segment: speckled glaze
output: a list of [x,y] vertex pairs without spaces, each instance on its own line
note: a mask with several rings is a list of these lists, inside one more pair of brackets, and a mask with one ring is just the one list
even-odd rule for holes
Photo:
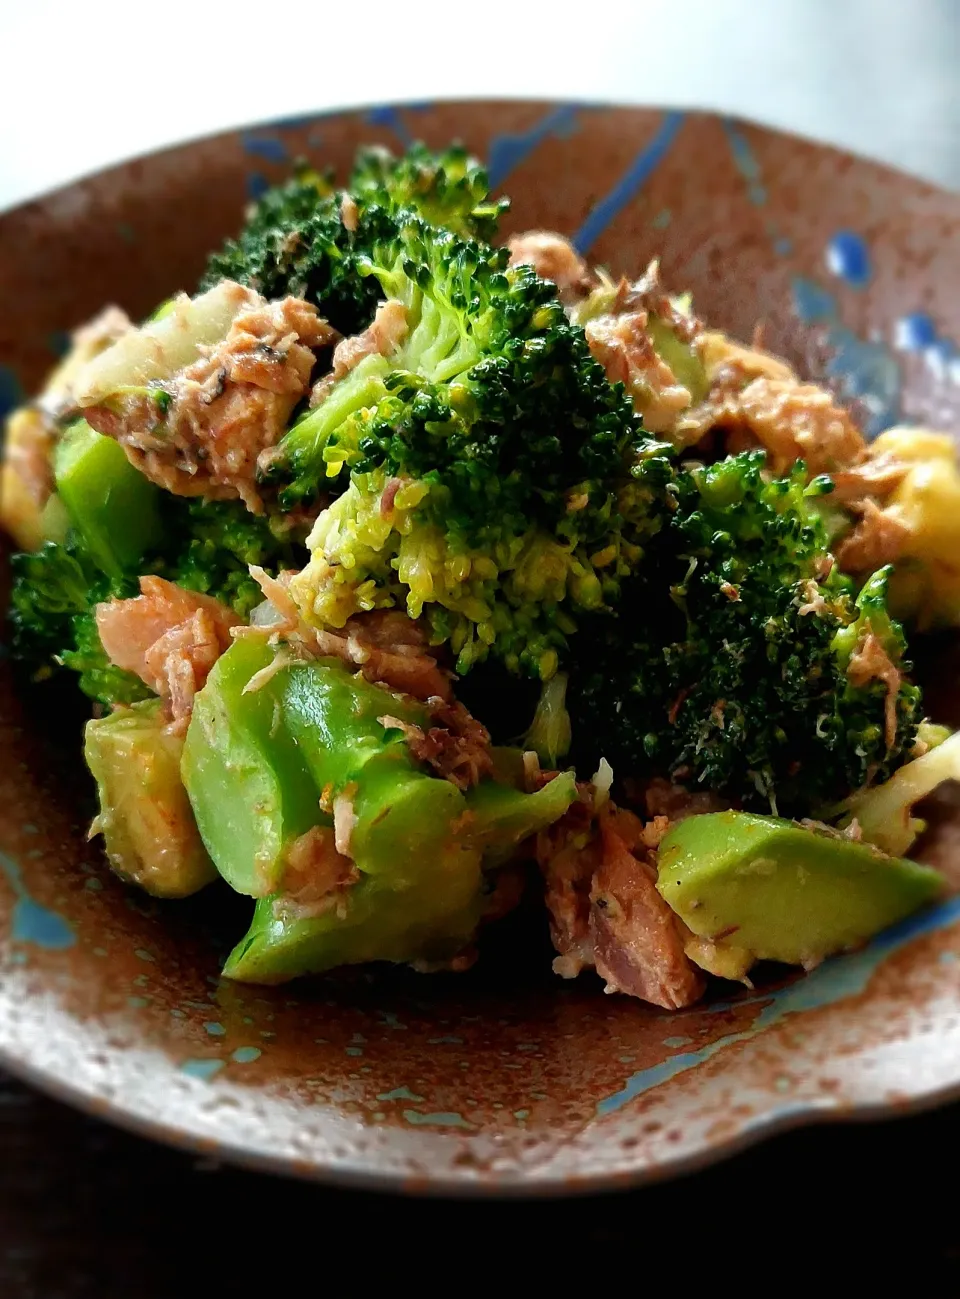
[[[960,898],[914,918],[859,953],[830,961],[806,978],[740,992],[718,985],[702,1007],[671,1016],[603,992],[592,978],[566,984],[549,974],[549,946],[535,919],[512,919],[491,936],[480,968],[456,979],[377,970],[352,971],[292,988],[265,991],[219,981],[218,963],[244,924],[244,904],[218,888],[186,904],[154,904],[116,882],[84,835],[91,791],[78,762],[79,708],[64,694],[25,691],[0,660],[0,1051],[3,1065],[87,1108],[166,1141],[296,1174],[420,1191],[544,1193],[614,1186],[675,1173],[785,1125],[821,1118],[896,1112],[960,1091]],[[659,255],[668,284],[692,288],[699,315],[746,338],[762,322],[765,341],[854,400],[871,431],[902,417],[950,429],[960,426],[960,267],[950,254],[960,219],[960,199],[841,153],[750,126],[701,115],[529,103],[473,103],[378,109],[237,132],[129,163],[0,217],[0,410],[40,381],[68,329],[111,300],[141,315],[173,290],[193,287],[208,249],[237,227],[244,203],[302,156],[343,171],[358,143],[465,140],[515,200],[508,227],[548,226],[572,234],[583,251],[617,271],[635,272]],[[960,884],[960,799],[942,799],[923,853]],[[948,645],[931,647],[922,666],[939,718],[958,724],[955,659]]]

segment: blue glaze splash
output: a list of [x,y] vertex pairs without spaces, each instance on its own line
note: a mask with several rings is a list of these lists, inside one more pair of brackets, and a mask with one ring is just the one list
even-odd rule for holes
[[391,131],[407,149],[414,140],[395,106],[391,105],[381,105],[370,109],[367,115],[368,122],[373,125],[385,127]]
[[288,130],[292,131],[309,129],[318,119],[317,113],[308,115],[296,116],[276,120],[272,124],[273,128],[278,131],[283,131]]
[[649,176],[670,148],[684,120],[684,113],[677,111],[665,113],[658,129],[613,188],[594,206],[573,238],[574,245],[581,254],[586,254],[596,241],[616,218],[634,199]]
[[868,283],[871,275],[871,267],[869,254],[865,241],[858,233],[848,230],[841,230],[834,235],[827,246],[826,255],[827,266],[831,274],[841,279],[854,288],[862,288]]
[[14,372],[8,366],[0,366],[0,419],[23,402],[23,390]]
[[231,1057],[234,1062],[244,1064],[251,1063],[259,1059],[262,1053],[260,1048],[253,1046],[242,1046],[234,1050]]
[[901,350],[912,352],[922,352],[938,342],[938,334],[936,326],[930,316],[922,312],[917,312],[906,315],[895,323],[895,345]]
[[553,109],[525,132],[496,136],[491,140],[488,151],[487,166],[491,187],[496,188],[502,184],[507,175],[527,159],[544,139],[552,135],[565,138],[577,129],[577,109],[574,105],[566,104]]
[[63,950],[73,946],[76,940],[71,927],[59,914],[35,901],[30,895],[23,880],[22,873],[16,862],[5,854],[0,854],[0,868],[7,879],[15,895],[15,901],[11,917],[11,936],[14,942],[34,945],[49,950]]
[[889,348],[882,342],[862,339],[841,322],[836,301],[828,291],[814,281],[796,277],[792,286],[795,313],[805,323],[823,326],[829,356],[825,368],[826,377],[834,382],[841,396],[848,402],[859,401],[867,413],[866,432],[870,438],[899,421],[901,378],[899,368]]
[[269,181],[261,172],[255,171],[248,174],[246,185],[249,197],[254,201],[259,200],[269,187]]
[[224,1066],[224,1061],[217,1059],[209,1059],[194,1058],[185,1060],[179,1067],[184,1074],[202,1081],[210,1081]]
[[953,340],[939,333],[936,324],[928,314],[918,311],[905,316],[896,322],[894,333],[894,345],[898,350],[921,355],[930,370],[940,378],[948,376],[955,381],[960,381],[960,349]]
[[260,157],[270,162],[282,164],[289,160],[289,152],[283,140],[277,136],[245,134],[242,138],[242,146],[248,154]]
[[417,1103],[422,1102],[425,1098],[412,1092],[410,1089],[405,1086],[395,1088],[391,1091],[376,1095],[378,1101],[391,1101],[404,1099]]
[[473,1125],[466,1121],[461,1115],[452,1112],[422,1113],[410,1109],[402,1111],[404,1120],[414,1126],[421,1126],[428,1125],[450,1127],[473,1130]]
[[[767,1003],[750,1027],[724,1036],[697,1050],[678,1054],[659,1064],[634,1073],[621,1090],[597,1102],[597,1115],[614,1113],[639,1095],[703,1063],[728,1046],[752,1039],[792,1015],[823,1008],[863,993],[876,970],[888,956],[918,937],[960,921],[960,896],[938,907],[914,915],[880,935],[866,948],[856,953],[831,959],[801,979],[770,994],[762,994],[746,1001],[726,1003],[726,1008],[762,1001]],[[775,1115],[779,1118],[783,1112],[778,1109]]]

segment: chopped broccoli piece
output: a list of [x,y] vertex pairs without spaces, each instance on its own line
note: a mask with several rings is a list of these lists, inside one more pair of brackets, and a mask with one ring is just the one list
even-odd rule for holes
[[167,548],[166,562],[144,570],[157,572],[185,588],[213,596],[229,606],[241,617],[246,617],[263,598],[261,590],[248,571],[251,564],[275,571],[280,567],[295,567],[291,537],[283,531],[281,520],[250,514],[239,501],[218,502],[170,497],[167,506],[167,531],[170,538],[184,538],[179,548]]
[[354,231],[343,220],[344,191],[334,191],[329,177],[302,166],[288,183],[270,189],[252,209],[242,232],[211,257],[200,287],[205,290],[228,278],[253,287],[271,300],[290,293],[314,303],[336,328],[349,335],[363,328],[373,316],[379,296],[377,280],[360,273],[359,262],[379,233],[378,222],[363,219],[368,209],[395,211],[408,207],[432,224],[448,225],[462,233],[490,239],[507,201],[489,199],[487,175],[477,162],[456,146],[435,154],[417,144],[400,160],[380,149],[360,153],[348,193],[357,206],[358,224]]
[[358,154],[348,187],[355,199],[393,210],[409,209],[415,211],[429,224],[448,229],[462,236],[492,242],[497,236],[500,217],[509,207],[509,199],[491,199],[487,171],[458,144],[435,153],[418,141],[399,159],[383,147],[367,148]]
[[24,660],[44,660],[60,652],[69,642],[73,618],[88,609],[93,567],[79,558],[75,547],[47,541],[38,551],[17,553],[11,559],[13,579],[9,615],[12,633],[12,649],[15,657]]
[[291,586],[308,619],[338,626],[358,610],[404,604],[411,617],[427,616],[435,644],[450,642],[461,673],[491,653],[511,669],[548,679],[557,668],[577,611],[597,609],[611,601],[636,549],[622,539],[618,492],[644,435],[621,385],[611,385],[590,353],[581,329],[569,323],[554,288],[526,266],[508,267],[508,253],[431,228],[413,214],[371,209],[362,217],[380,228],[360,268],[407,311],[408,332],[392,356],[370,355],[334,385],[324,401],[297,422],[281,443],[274,471],[288,482],[280,497],[285,504],[312,497],[327,483],[343,493],[318,519],[309,541],[314,560]]
[[[664,493],[664,525],[650,542],[641,568],[624,589],[617,615],[595,623],[594,635],[582,645],[568,694],[578,755],[585,763],[606,755],[621,775],[640,776],[669,773],[676,781],[721,792],[734,801],[803,814],[891,774],[908,756],[921,717],[919,689],[894,675],[907,670],[902,632],[885,611],[886,570],[874,576],[860,594],[832,563],[814,500],[827,484],[817,479],[807,488],[802,464],[785,479],[769,481],[762,472],[763,452],[747,452],[704,468],[666,470],[653,462],[637,466],[638,485],[653,474],[653,491]],[[851,660],[871,631],[890,661],[893,679],[862,678],[851,671]],[[893,735],[888,734],[888,689],[892,700]]]
[[314,172],[300,171],[289,183],[269,190],[252,210],[243,231],[210,258],[199,288],[206,291],[225,278],[250,286],[270,300],[293,294],[314,303],[335,327],[348,334],[364,327],[374,315],[378,294],[377,285],[357,275],[354,235],[342,222],[340,200]]
[[561,672],[543,685],[533,721],[524,739],[524,746],[536,752],[540,760],[552,768],[557,766],[559,759],[569,752],[571,745],[571,724],[565,701],[568,679],[567,674]]
[[[10,612],[13,656],[33,668],[37,680],[51,675],[55,668],[66,667],[78,673],[81,691],[105,705],[128,704],[149,697],[150,692],[136,676],[111,665],[100,644],[94,613],[95,604],[110,598],[129,598],[139,594],[135,577],[107,578],[75,535],[64,544],[48,543],[37,552],[14,555],[12,562],[14,576]],[[161,575],[186,588],[215,596],[244,618],[263,597],[249,571],[250,563],[276,569],[292,561],[291,538],[267,519],[248,514],[239,502],[211,502],[165,497],[161,511],[167,540],[159,552],[145,558],[139,567],[142,573]]]
[[137,677],[110,664],[100,643],[93,612],[94,604],[113,595],[135,595],[135,584],[126,581],[112,582],[103,576],[73,539],[66,544],[46,543],[38,552],[15,555],[12,560],[14,579],[11,596],[12,651],[15,658],[32,667],[38,680],[49,676],[61,665],[80,673],[79,686],[86,695],[104,704],[131,703],[148,697],[150,693]]
[[[130,704],[150,698],[153,692],[134,674],[117,667],[109,661],[102,647],[94,614],[90,611],[75,618],[73,624],[74,649],[63,651],[60,657],[64,666],[79,673],[79,686],[85,695],[105,705]],[[128,589],[113,594],[129,596],[137,594],[135,590]]]

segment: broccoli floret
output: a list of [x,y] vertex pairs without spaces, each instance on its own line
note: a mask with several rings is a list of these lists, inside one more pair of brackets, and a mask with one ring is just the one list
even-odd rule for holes
[[394,211],[410,207],[428,221],[480,237],[492,237],[507,200],[490,200],[486,172],[462,150],[455,147],[436,154],[417,144],[400,160],[383,150],[367,150],[358,156],[348,197],[356,204],[359,225],[352,230],[343,218],[344,191],[334,191],[330,178],[302,166],[292,180],[269,190],[251,210],[242,233],[210,258],[199,288],[208,289],[224,278],[252,286],[270,300],[289,294],[309,300],[338,329],[349,335],[365,327],[373,316],[379,296],[377,281],[358,272],[358,258],[370,252],[370,243],[381,233],[376,222],[361,220],[368,207]]
[[[905,672],[903,635],[885,609],[886,570],[874,576],[859,594],[832,563],[814,497],[830,487],[824,479],[806,486],[802,464],[785,479],[768,481],[763,472],[763,452],[748,452],[692,471],[650,463],[638,466],[637,483],[664,495],[664,524],[649,544],[641,568],[624,588],[617,616],[602,620],[579,653],[568,696],[578,757],[587,763],[605,755],[620,775],[641,777],[669,773],[676,781],[718,791],[734,801],[802,815],[892,773],[908,756],[921,716],[919,690],[895,677],[862,679],[850,666],[871,631],[896,671]],[[892,735],[887,713],[888,690],[893,692]]]
[[47,541],[38,551],[16,553],[11,560],[13,582],[10,601],[11,646],[14,656],[22,661],[40,664],[57,654],[70,642],[72,619],[89,608],[89,592],[96,571],[79,557],[75,547]]
[[171,548],[168,557],[143,571],[157,572],[187,589],[214,596],[245,618],[263,598],[261,590],[249,573],[249,565],[257,565],[273,571],[283,567],[295,567],[290,531],[283,531],[280,519],[250,514],[240,502],[212,502],[171,497],[166,503],[165,523],[169,537],[186,539]]
[[79,673],[79,686],[88,696],[104,704],[129,703],[148,697],[150,693],[137,677],[110,664],[100,643],[93,611],[95,604],[113,595],[126,596],[136,594],[135,584],[129,581],[113,582],[104,577],[73,539],[64,544],[48,542],[38,552],[18,554],[12,557],[13,583],[10,606],[13,657],[31,668],[37,681],[49,677],[58,667],[67,667]]
[[500,217],[510,206],[507,198],[492,199],[486,169],[459,144],[435,153],[418,141],[398,159],[388,149],[377,147],[360,150],[349,183],[349,191],[357,200],[393,210],[412,209],[431,225],[446,228],[462,236],[492,242],[497,236]]
[[596,610],[611,601],[637,550],[622,538],[618,491],[644,435],[621,385],[611,385],[588,348],[582,329],[569,323],[553,288],[526,266],[508,267],[508,253],[428,226],[414,215],[371,208],[360,219],[377,229],[359,269],[407,311],[407,333],[391,356],[368,355],[292,428],[280,445],[274,471],[287,482],[280,499],[288,505],[328,485],[343,494],[320,515],[308,542],[314,559],[290,587],[309,620],[338,626],[359,610],[403,605],[412,617],[426,616],[435,644],[449,642],[461,673],[491,653],[511,669],[548,679],[556,671],[577,611]]
[[246,225],[235,240],[228,240],[222,249],[211,256],[199,287],[202,291],[227,278],[252,287],[271,300],[291,295],[311,301],[341,332],[352,333],[364,327],[374,315],[378,296],[376,285],[358,275],[355,260],[356,236],[342,222],[340,196],[334,194],[326,179],[311,171],[301,170],[289,183],[270,189],[250,211]]
[[[131,703],[150,697],[150,692],[135,675],[112,665],[105,655],[97,631],[94,606],[109,598],[131,598],[138,594],[138,581],[132,575],[112,580],[104,575],[74,535],[64,544],[47,543],[38,552],[17,554],[11,559],[14,577],[10,606],[11,646],[14,657],[32,669],[36,680],[45,679],[62,666],[78,673],[81,691],[106,706]],[[206,502],[169,496],[163,503],[163,521],[168,542],[158,553],[146,557],[139,566],[142,573],[160,575],[188,589],[209,594],[229,605],[243,618],[262,600],[262,592],[248,572],[251,563],[275,570],[294,561],[290,534],[268,519],[250,515],[239,502]]]
[[[73,619],[72,631],[75,648],[64,651],[60,657],[63,665],[79,674],[79,688],[89,697],[107,706],[118,704],[131,704],[151,697],[152,692],[136,675],[113,665],[106,656],[101,643],[94,614],[91,610]],[[136,595],[136,589],[127,588],[109,593],[121,597]]]

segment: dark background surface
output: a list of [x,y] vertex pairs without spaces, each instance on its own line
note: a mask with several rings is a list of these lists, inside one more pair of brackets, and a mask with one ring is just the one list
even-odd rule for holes
[[330,1296],[431,1293],[471,1295],[492,1286],[501,1294],[569,1293],[575,1281],[582,1299],[632,1295],[864,1295],[960,1295],[960,1207],[957,1189],[960,1107],[877,1125],[838,1125],[786,1134],[708,1171],[646,1189],[579,1200],[483,1202],[417,1200],[332,1189],[240,1171],[147,1143],[48,1100],[0,1074],[0,1298],[5,1299],[172,1299],[191,1295]]

